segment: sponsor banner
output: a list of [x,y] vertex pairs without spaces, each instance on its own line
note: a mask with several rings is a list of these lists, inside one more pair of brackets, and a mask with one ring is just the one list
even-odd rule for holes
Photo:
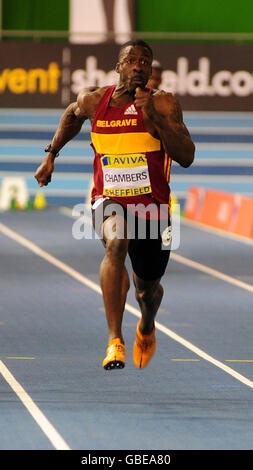
[[56,43],[38,43],[38,44],[20,41],[21,42],[0,42],[0,55],[1,59],[0,74],[0,99],[1,107],[9,107],[16,108],[20,107],[37,108],[54,108],[61,107],[61,98],[63,82],[62,65],[62,48]]
[[[1,63],[0,74],[0,101],[2,107],[55,108],[64,108],[71,102],[75,100],[78,93],[82,88],[89,86],[104,86],[117,83],[118,77],[115,69],[120,45],[113,44],[85,45],[56,42],[35,43],[22,41],[16,42],[1,41],[0,46]],[[163,67],[162,81],[161,88],[175,94],[178,98],[184,110],[253,111],[253,69],[252,65],[253,45],[249,44],[234,44],[218,43],[214,44],[196,43],[189,44],[181,43],[150,43],[154,52],[154,58],[160,61]]]

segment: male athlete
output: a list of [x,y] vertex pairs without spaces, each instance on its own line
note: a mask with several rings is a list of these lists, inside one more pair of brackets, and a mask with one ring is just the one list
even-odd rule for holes
[[[101,221],[101,237],[105,246],[105,254],[100,267],[100,282],[103,295],[109,334],[108,345],[103,365],[105,369],[124,368],[126,351],[122,331],[122,321],[126,298],[130,283],[125,264],[126,255],[129,254],[132,265],[136,297],[140,307],[141,317],[136,330],[136,337],[133,348],[133,362],[137,368],[143,368],[148,364],[155,351],[156,346],[155,329],[155,317],[163,296],[163,289],[160,283],[168,262],[170,250],[164,249],[162,236],[141,238],[131,236],[127,223],[129,213],[135,214],[135,206],[138,210],[134,220],[144,219],[149,231],[153,211],[145,212],[145,208],[154,207],[158,209],[154,217],[160,223],[160,207],[169,207],[170,199],[169,178],[171,159],[187,169],[193,162],[195,147],[183,122],[180,105],[172,94],[145,88],[150,76],[153,56],[151,48],[144,41],[136,40],[127,43],[121,47],[116,70],[119,75],[119,82],[117,86],[84,89],[79,95],[76,102],[69,105],[62,117],[51,144],[45,149],[48,153],[44,161],[37,170],[35,176],[40,186],[47,185],[51,180],[55,158],[62,147],[79,132],[85,120],[89,119],[92,125],[91,138],[95,155],[94,162],[94,183],[91,200],[93,220],[98,228],[97,220]],[[123,231],[119,237],[118,230],[119,225]],[[114,210],[109,212],[111,204]]]

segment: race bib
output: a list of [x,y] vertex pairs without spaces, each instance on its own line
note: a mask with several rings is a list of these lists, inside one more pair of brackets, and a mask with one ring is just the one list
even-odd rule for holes
[[144,154],[127,154],[125,155],[106,155],[101,158],[101,163],[103,172],[104,186],[103,194],[107,196],[115,196],[120,197],[131,196],[135,196],[143,194],[151,193],[151,186],[146,155]]

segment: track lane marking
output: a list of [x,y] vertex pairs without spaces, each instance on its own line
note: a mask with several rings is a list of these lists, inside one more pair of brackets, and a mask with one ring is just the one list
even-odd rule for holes
[[[190,259],[178,254],[171,252],[170,257],[171,258],[180,263],[186,265],[191,268],[196,269],[200,271],[222,280],[243,289],[253,293],[253,285],[246,283],[226,274],[212,268]],[[75,219],[76,218],[73,214],[73,211],[67,207],[62,206],[58,211],[62,214]],[[91,218],[86,215],[82,216],[84,223],[91,225],[92,223]],[[241,239],[241,237],[239,237],[238,241],[245,241],[245,243],[248,243],[248,238],[246,241]],[[224,235],[223,231],[221,235]]]
[[70,450],[68,445],[41,411],[21,385],[1,360],[0,361],[0,372],[8,384],[18,397],[31,415],[52,444],[56,450]]
[[[182,215],[180,215],[180,219],[183,224],[191,227],[192,228],[199,229],[208,233],[226,238],[246,244],[253,246],[253,239],[248,237],[230,232],[214,227],[189,219]],[[59,212],[63,214],[72,218],[77,218],[73,215],[73,211],[70,208],[65,206],[60,206]],[[84,222],[90,225],[92,224],[91,217],[81,215],[84,217]]]
[[253,360],[243,359],[226,359],[226,362],[237,362],[248,363],[252,363],[253,361]]
[[18,359],[29,360],[33,360],[36,358],[34,357],[18,356],[8,356],[5,358],[10,359]]
[[189,226],[193,228],[199,229],[208,233],[226,238],[246,244],[251,245],[253,246],[253,239],[245,236],[226,231],[215,227],[209,226],[200,222],[194,221],[185,217],[181,215],[181,220],[183,224]]
[[[100,286],[66,264],[56,258],[32,242],[17,233],[0,222],[0,231],[5,235],[28,249],[34,253],[66,273],[84,285],[89,287],[101,295],[102,293]],[[227,373],[245,385],[253,389],[253,381],[242,375],[237,372],[236,371],[220,361],[216,359],[174,332],[160,323],[156,321],[156,328],[180,344],[208,362]],[[140,319],[140,312],[130,304],[126,303],[125,309]]]
[[171,253],[170,257],[176,261],[189,267],[205,273],[209,275],[217,278],[228,283],[245,290],[251,293],[253,293],[253,285],[246,283],[226,274],[220,271],[214,269],[195,261],[178,254],[172,253]]

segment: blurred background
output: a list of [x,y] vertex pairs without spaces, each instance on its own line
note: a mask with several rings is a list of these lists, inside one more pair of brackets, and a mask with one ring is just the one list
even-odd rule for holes
[[[63,111],[83,87],[93,85],[102,86],[118,82],[114,69],[120,44],[132,38],[141,38],[149,42],[153,49],[158,68],[154,73],[160,80],[159,87],[176,95],[182,106],[185,122],[196,145],[196,159],[194,165],[186,170],[176,164],[172,165],[171,188],[180,203],[184,204],[190,185],[241,194],[249,197],[253,197],[253,72],[252,68],[253,46],[252,16],[253,4],[251,0],[238,1],[216,0],[210,2],[182,0],[179,5],[169,0],[54,0],[0,0],[0,9],[0,200],[3,208],[10,203],[10,197],[6,203],[6,191],[17,191],[13,177],[21,180],[30,200],[34,201],[39,189],[33,175],[44,157],[44,148],[51,140]],[[83,201],[89,193],[92,176],[93,151],[90,146],[90,122],[83,125],[81,133],[62,150],[61,156],[56,162],[56,170],[51,184],[40,191],[48,205],[72,205]]]

